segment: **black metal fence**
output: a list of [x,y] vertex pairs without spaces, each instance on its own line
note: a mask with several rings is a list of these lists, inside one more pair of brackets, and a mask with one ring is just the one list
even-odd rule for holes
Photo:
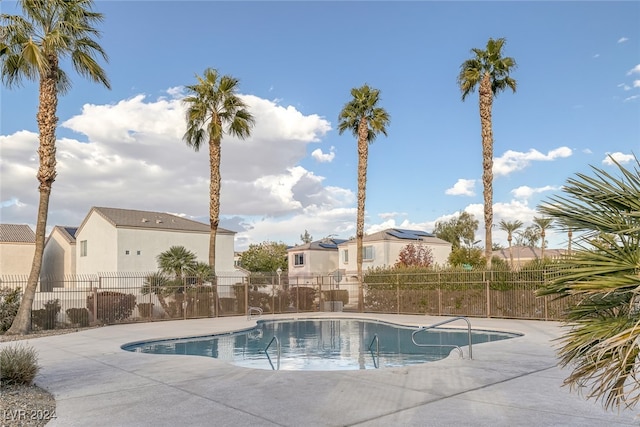
[[[332,275],[322,276],[290,277],[284,272],[279,275],[275,273],[252,273],[248,275],[218,275],[215,280],[190,277],[175,279],[157,273],[141,274],[103,274],[42,281],[36,294],[32,310],[32,325],[34,329],[46,329],[120,323],[246,315],[250,308],[259,308],[264,314],[357,310],[359,284],[348,278],[337,279]],[[487,271],[450,271],[410,273],[368,273],[363,286],[365,312],[404,314],[446,315],[548,320],[561,320],[570,300],[536,296],[536,292],[550,276],[545,270],[523,272]],[[0,288],[25,290],[27,277],[0,277]]]

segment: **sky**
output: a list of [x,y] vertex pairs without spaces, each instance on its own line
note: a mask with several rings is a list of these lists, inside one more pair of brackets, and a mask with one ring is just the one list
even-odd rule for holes
[[[104,14],[99,42],[110,58],[103,66],[111,82],[111,90],[81,78],[65,61],[62,66],[72,78],[73,88],[58,100],[57,175],[50,200],[48,226],[79,226],[92,206],[166,212],[209,223],[208,149],[196,152],[185,144],[184,86],[194,84],[207,67],[240,79],[239,93],[256,119],[251,137],[241,141],[226,135],[222,143],[221,226],[236,232],[236,251],[268,240],[296,246],[306,229],[315,240],[325,237],[349,238],[355,236],[358,157],[354,135],[337,131],[339,112],[350,99],[350,89],[367,84],[381,91],[380,105],[391,115],[388,136],[380,135],[369,148],[365,228],[367,234],[391,227],[432,231],[437,221],[447,221],[466,209],[480,222],[476,240],[484,240],[481,138],[477,91],[462,101],[457,79],[461,63],[472,57],[471,48],[485,48],[488,38],[506,38],[503,54],[516,59],[517,92],[500,92],[493,104],[494,163],[494,222],[519,220],[529,226],[539,204],[560,193],[564,183],[578,173],[592,174],[592,166],[615,172],[609,156],[632,168],[640,146],[640,2],[530,2],[486,1],[340,2],[97,1],[94,9]],[[27,80],[20,88],[0,87],[0,222],[29,224],[35,230],[37,208],[38,84]],[[568,242],[563,232],[547,232],[549,247],[562,248]],[[507,246],[506,234],[494,226],[493,242]],[[16,1],[1,2],[2,13],[17,14]]]

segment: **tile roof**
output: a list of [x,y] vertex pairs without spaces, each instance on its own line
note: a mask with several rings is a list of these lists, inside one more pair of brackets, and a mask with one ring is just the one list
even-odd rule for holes
[[319,240],[308,243],[303,244],[293,247],[288,248],[287,250],[295,250],[297,251],[302,250],[338,250],[338,245],[347,241],[346,239],[325,238],[320,240]]
[[[116,227],[123,227],[183,231],[210,232],[210,225],[206,224],[178,216],[166,213],[126,209],[102,207],[94,207],[90,210],[96,212]],[[217,231],[221,234],[235,234],[235,232],[219,227]]]
[[70,243],[75,243],[76,239],[75,240],[75,235],[78,228],[76,227],[59,226],[55,226],[53,230],[58,230],[63,237]]
[[[521,259],[539,259],[542,254],[541,248],[534,248],[527,246],[513,245],[512,250],[514,260]],[[545,258],[554,258],[565,254],[567,250],[561,249],[555,249],[545,248],[544,252]],[[509,247],[501,249],[492,252],[492,256],[499,257],[508,260],[510,259]]]
[[9,243],[35,243],[35,233],[28,225],[22,224],[0,224],[0,242]]

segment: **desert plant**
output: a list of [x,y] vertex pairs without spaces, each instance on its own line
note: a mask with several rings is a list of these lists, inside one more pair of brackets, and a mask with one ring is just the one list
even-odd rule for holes
[[138,303],[137,306],[140,317],[145,317],[143,318],[151,317],[153,313],[153,308],[154,304],[152,303]]
[[106,324],[115,323],[126,319],[130,317],[136,305],[136,297],[132,294],[126,294],[114,291],[97,292],[95,295],[97,299],[96,302],[97,312],[94,312],[94,295],[87,296],[87,307],[94,317]]
[[31,346],[20,344],[3,347],[0,351],[0,383],[4,385],[7,384],[16,384],[31,385],[40,368],[37,363],[38,358],[37,353]]
[[46,302],[43,309],[33,310],[31,315],[33,324],[39,328],[47,330],[55,328],[57,316],[61,310],[60,302],[59,299],[54,299]]
[[81,327],[85,327],[89,326],[89,311],[85,308],[71,308],[66,310],[67,315],[73,324],[79,325]]
[[20,303],[21,292],[20,288],[13,289],[4,288],[0,288],[0,333],[3,333],[9,329],[14,319],[17,314]]

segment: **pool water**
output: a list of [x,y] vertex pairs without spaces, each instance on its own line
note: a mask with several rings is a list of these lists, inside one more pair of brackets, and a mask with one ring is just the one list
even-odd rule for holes
[[[432,347],[419,347],[412,342],[411,334],[417,329],[384,322],[354,319],[314,319],[302,320],[261,321],[254,329],[229,334],[176,339],[128,344],[121,347],[128,351],[159,354],[195,355],[217,358],[239,366],[258,369],[307,370],[323,371],[330,370],[352,370],[413,365],[443,359],[457,346],[461,347],[468,346],[467,330],[439,328],[418,333],[415,337],[416,343],[437,345]],[[519,336],[515,334],[487,331],[472,331],[472,344],[502,340]],[[278,338],[281,350],[279,364],[277,354],[277,342],[273,340],[274,336]]]

